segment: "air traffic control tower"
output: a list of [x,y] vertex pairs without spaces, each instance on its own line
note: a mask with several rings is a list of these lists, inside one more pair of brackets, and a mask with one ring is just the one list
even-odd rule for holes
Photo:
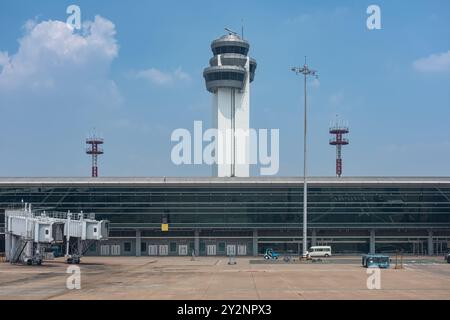
[[249,126],[250,98],[250,83],[254,80],[256,61],[248,56],[250,46],[248,42],[235,33],[227,29],[229,33],[211,42],[211,48],[214,55],[209,62],[210,66],[205,69],[203,74],[207,90],[213,93],[213,124],[217,131],[218,135],[216,147],[216,163],[213,170],[213,175],[220,177],[249,177],[250,151]]

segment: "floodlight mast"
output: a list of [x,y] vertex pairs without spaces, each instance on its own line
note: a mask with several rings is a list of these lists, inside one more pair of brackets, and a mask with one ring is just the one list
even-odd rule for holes
[[305,63],[303,67],[292,67],[291,70],[297,74],[304,74],[304,164],[303,195],[303,249],[302,255],[305,259],[307,256],[307,76],[313,76],[318,79],[318,74],[316,70],[309,69],[309,68],[306,62],[306,55],[305,57]]

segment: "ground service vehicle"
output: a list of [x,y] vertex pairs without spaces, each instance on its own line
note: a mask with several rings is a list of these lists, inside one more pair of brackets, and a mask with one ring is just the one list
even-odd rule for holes
[[50,250],[53,254],[54,258],[61,257],[65,254],[63,254],[61,245],[52,245],[50,249]]
[[272,250],[274,249],[268,248],[265,253],[264,256],[265,259],[268,260],[277,260],[279,256],[280,255]]
[[332,253],[331,252],[331,247],[329,246],[311,246],[308,252],[309,257],[313,258],[316,257],[330,257]]
[[371,268],[375,267],[376,268],[389,268],[390,264],[390,260],[389,256],[378,254],[367,254],[362,256],[362,266],[367,268]]

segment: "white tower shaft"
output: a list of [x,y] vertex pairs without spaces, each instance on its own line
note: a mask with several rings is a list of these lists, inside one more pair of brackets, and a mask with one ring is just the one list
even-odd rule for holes
[[217,162],[214,166],[213,171],[213,176],[224,177],[248,177],[250,173],[249,169],[250,161],[249,116],[250,100],[249,93],[250,95],[249,68],[249,63],[247,60],[246,67],[247,74],[244,81],[244,86],[242,90],[234,88],[219,88],[213,96],[213,111],[214,117],[213,122],[218,131],[218,136],[216,152],[217,152]]

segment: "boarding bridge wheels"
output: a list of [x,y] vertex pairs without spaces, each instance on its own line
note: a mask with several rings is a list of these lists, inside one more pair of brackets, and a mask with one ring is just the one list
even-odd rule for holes
[[78,255],[71,255],[66,258],[66,262],[69,264],[80,264],[81,260],[81,257]]

